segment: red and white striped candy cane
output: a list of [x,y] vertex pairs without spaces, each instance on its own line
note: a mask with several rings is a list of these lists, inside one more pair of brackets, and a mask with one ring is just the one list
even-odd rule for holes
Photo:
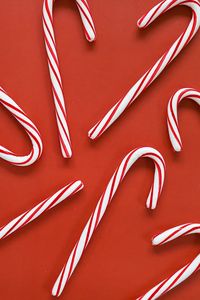
[[153,209],[156,207],[158,199],[161,193],[163,186],[165,174],[165,163],[163,158],[160,153],[156,150],[152,148],[148,147],[144,147],[133,150],[125,156],[120,165],[116,170],[109,182],[94,211],[90,217],[80,237],[71,253],[67,262],[64,266],[54,285],[52,292],[53,296],[60,296],[66,284],[70,278],[76,267],[95,230],[100,222],[109,204],[112,200],[121,182],[130,168],[139,158],[143,157],[147,157],[153,160],[155,167],[154,180],[146,204],[148,208]]
[[117,119],[136,99],[161,73],[172,61],[191,40],[194,36],[199,28],[200,24],[200,4],[198,0],[165,0],[160,3],[154,7],[145,15],[138,21],[138,26],[141,28],[145,28],[161,15],[172,8],[178,5],[182,5],[190,7],[192,10],[192,18],[187,28],[174,43],[168,51],[156,62],[154,66],[147,71],[128,92],[123,98],[119,100],[99,122],[90,130],[88,134],[91,139],[95,139],[101,136]]
[[[152,300],[156,299],[165,294],[169,291],[174,288],[188,278],[194,273],[199,270],[200,266],[200,253],[194,260],[179,270],[174,274],[168,278],[164,280],[153,288],[143,296],[137,299],[138,300]],[[185,235],[200,233],[200,224],[196,223],[189,223],[187,224],[181,225],[170,229],[154,237],[152,241],[153,245],[161,245],[182,236],[187,236]]]
[[41,155],[43,148],[42,142],[40,134],[38,130],[31,120],[28,117],[22,109],[16,104],[14,100],[10,98],[4,90],[0,86],[0,102],[15,118],[23,127],[30,139],[32,144],[32,149],[30,153],[28,155],[24,156],[19,156],[6,148],[2,146],[0,146],[0,158],[1,158],[9,162],[14,165],[19,166],[28,166],[34,163]]
[[154,237],[152,240],[152,244],[155,245],[162,245],[175,239],[179,237],[180,237],[192,234],[200,233],[200,224],[198,223],[185,223],[187,224],[180,225],[167,230],[162,233],[155,236]]
[[194,89],[190,88],[183,88],[176,92],[171,98],[168,104],[168,108],[167,113],[168,113],[167,120],[169,136],[171,141],[171,143],[175,151],[179,152],[182,148],[182,143],[180,134],[179,130],[178,119],[177,111],[178,105],[184,98],[188,98],[194,101],[198,104],[200,105],[200,92]]
[[[60,73],[59,62],[57,54],[55,38],[53,26],[53,8],[54,0],[44,0],[43,9],[43,25],[45,42],[47,54],[49,70],[51,79],[53,94],[54,101],[55,105],[56,117],[59,134],[59,138],[63,157],[68,158],[72,156],[71,144],[69,131],[67,121],[67,117],[64,97],[63,90],[62,81]],[[84,29],[85,35],[88,41],[94,41],[95,37],[95,29],[93,21],[91,15],[89,7],[86,0],[76,0],[76,2],[82,21]]]
[[0,228],[0,239],[6,238],[8,236],[16,231],[20,229],[37,218],[41,215],[48,210],[49,210],[69,197],[73,195],[79,191],[83,188],[83,183],[79,180],[70,183],[62,188],[53,195],[49,197],[37,205],[33,208],[25,212],[11,221],[6,225]]

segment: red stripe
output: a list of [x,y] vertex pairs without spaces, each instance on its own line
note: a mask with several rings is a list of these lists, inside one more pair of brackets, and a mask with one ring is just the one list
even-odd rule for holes
[[[10,107],[10,108],[15,110],[23,115],[27,117],[27,116],[23,110],[19,107],[13,105],[9,103],[2,99],[0,99],[0,101],[2,104],[3,105],[6,107]],[[7,94],[6,95],[9,97]]]
[[97,227],[99,223],[99,219],[102,206],[105,195],[105,191],[101,197],[100,201],[97,203],[99,203],[99,207],[97,212],[97,216],[95,222],[95,226],[94,227],[96,230],[96,226]]
[[[31,209],[29,210],[23,214],[13,226],[0,238],[2,239],[9,235],[9,234],[20,222],[28,212],[30,212]],[[4,228],[8,225],[6,225],[2,228]]]
[[[77,6],[80,11],[80,13],[82,13],[91,27],[93,31],[94,32],[95,32],[94,25],[93,25],[83,9],[79,4],[80,3],[76,2]],[[86,27],[84,26],[85,29],[88,34]],[[90,15],[90,12],[88,8],[87,9]],[[88,35],[89,37],[89,34]]]
[[93,212],[90,218],[89,224],[86,237],[83,249],[85,249],[87,246],[89,239],[91,229],[92,221],[93,223],[94,212]]
[[170,104],[170,110],[172,117],[177,129],[179,136],[177,135],[173,126],[169,117],[169,114],[167,117],[167,121],[172,133],[173,133],[174,136],[176,140],[180,147],[181,149],[182,147],[182,143],[179,137],[180,135],[178,123],[176,117],[174,113],[173,106],[173,97],[172,97],[169,104]]
[[[50,44],[46,36],[46,34],[44,37],[46,45],[50,52],[54,60],[56,65],[57,65],[59,71],[59,62],[57,56],[55,55],[58,55],[53,52],[55,51],[56,53],[56,49],[53,50],[53,49]],[[47,54],[49,57],[48,53],[47,51]]]
[[[65,119],[66,117],[66,112],[65,107],[61,102],[56,90],[54,86],[52,85],[53,94],[54,94],[56,102],[57,102],[61,110],[64,117]],[[62,94],[63,98],[64,98],[64,97]]]
[[[152,20],[155,15],[161,7],[165,1],[166,0],[163,1],[159,4],[157,8],[151,16],[148,21],[148,22],[144,27],[144,28],[148,26]],[[144,19],[148,14],[149,12],[148,13],[143,15],[140,19],[138,23],[140,25]]]
[[[158,245],[161,245],[169,241],[169,240],[183,229],[187,227],[188,226],[193,225],[190,223],[188,224],[186,224],[182,226],[167,237],[166,236],[165,240],[164,240]],[[194,227],[181,234],[181,236],[185,236],[189,234],[198,229],[200,229],[200,226],[195,226],[197,227]]]
[[65,153],[66,157],[70,157],[70,155],[65,144],[63,139],[60,133],[59,134],[59,138],[60,144],[62,148]]
[[[25,221],[18,229],[19,229],[23,227],[31,221],[31,220],[34,216],[46,203],[50,198],[45,199],[47,200],[42,201],[35,211],[33,211],[33,212]],[[42,214],[47,210],[49,210],[62,196],[74,183],[76,181],[72,182],[68,185],[67,185],[65,189],[60,192],[56,197],[49,205]],[[19,224],[22,219],[26,217],[26,216],[33,208],[24,213],[21,217],[2,237],[3,238],[9,235],[10,232]],[[4,226],[5,227],[8,225]]]
[[[48,15],[50,21],[52,25],[53,28],[53,22],[52,13],[51,14],[50,9],[48,4],[48,0],[45,0],[45,5],[46,11]],[[51,10],[52,12],[52,7],[51,6]]]
[[24,123],[35,131],[36,131],[37,135],[38,133],[38,132],[35,127],[23,119],[19,117],[14,114],[13,114],[15,117],[20,123],[23,127],[24,129],[27,133],[27,134],[33,138],[37,145],[39,150],[39,155],[37,156],[40,156],[42,151],[40,144],[40,142],[39,142],[37,137],[32,134],[29,129],[25,128],[22,123]]
[[165,291],[161,294],[167,293],[172,287],[173,289],[173,287],[180,278],[186,271],[190,266],[192,263],[193,262],[190,263],[187,265],[185,267],[181,272],[174,280],[166,290],[167,291]]
[[[47,30],[52,41],[55,47],[56,47],[55,40],[55,39],[50,30],[46,20],[43,14],[42,21],[43,19],[43,24],[46,29]],[[45,36],[46,36],[45,30],[44,32]],[[52,28],[53,30],[53,27]]]
[[60,290],[61,286],[61,285],[65,271],[66,267],[66,263],[65,266],[64,265],[61,275],[61,279],[60,277],[58,288],[56,292],[56,297],[60,296],[59,295]]
[[[63,280],[63,276],[64,276],[67,264],[65,264],[65,266],[63,268],[59,282],[59,284],[57,289],[56,296],[58,297],[60,292],[61,286]],[[69,274],[68,272],[67,282],[69,279],[71,274],[72,268],[74,261],[78,245],[78,243],[77,243],[74,249],[73,254],[72,260],[70,265]]]
[[[185,224],[180,227],[175,231],[171,234],[166,237],[161,243],[158,244],[161,245],[165,243],[180,231],[190,225],[192,224],[190,223],[186,223],[188,224]],[[158,236],[160,235],[156,235],[154,238],[154,239]]]
[[[58,65],[57,64],[58,71],[57,73],[51,61],[49,56],[48,55],[47,60],[48,60],[49,68],[53,71],[54,75],[56,78],[61,90],[63,90],[62,84],[62,80],[61,77],[58,76],[62,76],[60,74]],[[53,79],[52,81],[52,86],[53,84]]]
[[[194,97],[198,97],[198,96],[191,94],[184,97],[184,94],[191,91],[191,93],[196,91],[193,89],[187,88],[189,89],[184,89],[180,94],[178,97],[178,103],[179,105],[180,101],[187,97],[187,98]],[[173,104],[173,99],[175,95],[171,98],[169,105],[170,103],[170,111],[172,115],[173,121],[175,122],[177,130],[178,130],[180,136],[178,121],[177,123],[177,121],[176,117],[174,113]],[[179,138],[176,133],[169,117],[168,115],[168,123],[172,133],[173,133],[174,136],[181,148],[182,148],[182,144],[180,139]]]
[[[65,128],[63,123],[60,118],[60,116],[56,111],[56,115],[63,130],[68,141],[69,145],[71,145],[71,142],[67,133],[66,128]],[[67,128],[67,121],[65,125]]]
[[77,243],[74,250],[72,260],[70,266],[69,273],[68,274],[67,281],[68,281],[71,275],[72,269],[74,262],[75,258],[78,245],[78,243]]

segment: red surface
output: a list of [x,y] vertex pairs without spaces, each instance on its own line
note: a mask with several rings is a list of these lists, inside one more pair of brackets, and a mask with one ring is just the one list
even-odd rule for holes
[[[55,280],[113,172],[124,156],[132,149],[138,146],[152,146],[161,151],[167,162],[167,176],[163,192],[157,209],[152,214],[146,211],[145,202],[153,176],[153,167],[151,161],[143,159],[137,162],[125,179],[63,294],[61,299],[80,300],[84,299],[109,300],[135,299],[161,280],[174,272],[192,259],[199,252],[200,244],[198,237],[187,237],[156,249],[151,246],[151,236],[173,226],[189,221],[200,222],[199,141],[200,122],[198,105],[186,100],[179,106],[179,119],[184,146],[182,154],[174,154],[169,142],[166,124],[166,109],[169,98],[178,89],[184,87],[200,88],[199,32],[191,43],[156,81],[108,131],[105,135],[96,142],[91,142],[87,137],[87,132],[104,113],[118,100],[173,42],[186,26],[190,18],[190,11],[186,8],[175,8],[142,32],[138,30],[136,24],[137,19],[158,2],[154,0],[143,1],[129,0],[89,0],[94,18],[98,37],[94,45],[88,44],[85,39],[76,6],[72,0],[57,0],[54,11],[56,36],[63,80],[73,147],[73,158],[65,161],[60,154],[51,88],[46,58],[41,20],[42,8],[42,0],[29,0],[13,1],[7,0],[0,3],[0,32],[1,36],[0,59],[0,83],[10,96],[24,109],[40,130],[44,144],[44,152],[40,160],[32,166],[25,168],[15,167],[1,161],[0,172],[1,199],[0,204],[0,223],[3,225],[24,210],[32,207],[64,185],[74,179],[81,179],[85,185],[85,189],[65,203],[58,206],[14,235],[0,242],[0,264],[1,268],[0,298],[4,300],[34,299],[51,300],[51,289]],[[30,147],[28,139],[16,122],[3,108],[0,112],[0,134],[1,144],[22,154],[26,153]],[[200,291],[200,275],[196,274],[191,279],[161,299],[198,299]]]

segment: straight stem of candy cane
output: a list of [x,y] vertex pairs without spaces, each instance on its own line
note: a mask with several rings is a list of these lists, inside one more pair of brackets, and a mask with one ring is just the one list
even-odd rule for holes
[[[61,77],[58,57],[56,48],[56,44],[53,26],[53,8],[54,0],[44,0],[43,9],[43,24],[45,44],[47,53],[48,64],[52,86],[53,95],[55,106],[56,117],[59,135],[60,144],[63,157],[68,158],[72,156],[71,142],[70,137],[67,120],[67,116],[64,97],[62,80]],[[86,38],[91,42],[95,39],[95,29],[93,21],[91,15],[89,7],[86,0],[76,0],[76,2],[82,21]]]
[[138,26],[141,28],[145,28],[161,15],[172,8],[178,5],[184,5],[190,7],[192,10],[192,18],[187,28],[174,43],[168,51],[156,62],[154,66],[147,71],[128,92],[123,98],[119,100],[99,122],[89,131],[88,135],[90,139],[95,139],[101,136],[118,118],[138,97],[161,73],[173,60],[181,51],[192,39],[196,33],[199,28],[200,24],[200,4],[198,0],[191,0],[187,1],[183,0],[166,0],[161,2],[150,10],[147,14],[142,17],[138,22]]
[[200,105],[200,92],[194,89],[190,88],[183,88],[176,92],[171,98],[168,104],[167,115],[167,122],[169,135],[171,143],[175,151],[180,152],[182,149],[182,142],[179,129],[178,119],[177,108],[178,110],[178,105],[183,99],[188,98],[194,101],[199,105]]
[[153,160],[155,166],[154,179],[149,195],[147,199],[147,208],[153,209],[156,207],[158,199],[161,193],[163,186],[165,175],[165,163],[163,158],[160,153],[156,150],[152,148],[148,147],[143,147],[131,151],[123,160],[120,165],[116,170],[109,182],[104,193],[102,195],[94,211],[90,217],[81,235],[62,270],[55,283],[52,292],[52,296],[60,296],[66,284],[70,278],[75,269],[95,230],[99,224],[105,213],[108,206],[112,200],[121,182],[130,168],[139,158],[143,157],[147,157]]
[[190,263],[189,263],[174,274],[157,285],[144,295],[144,296],[137,298],[137,300],[152,300],[157,299],[171,290],[180,284],[187,279],[197,271],[199,270],[200,266],[200,254]]
[[6,238],[8,236],[16,231],[20,229],[37,218],[45,212],[49,210],[66,199],[73,195],[79,191],[83,188],[83,183],[79,180],[77,181],[71,182],[71,183],[65,186],[50,197],[46,199],[31,209],[25,212],[11,221],[6,225],[0,228],[0,239]]
[[[138,298],[137,300],[153,300],[158,298],[166,293],[180,284],[192,275],[197,271],[199,270],[200,266],[200,253],[194,260],[179,270],[177,272],[154,287],[143,296]],[[179,237],[188,235],[193,234],[200,233],[200,224],[198,223],[189,223],[181,225],[180,225],[170,229],[158,235],[153,238],[152,243],[154,245],[162,245]]]
[[32,164],[37,160],[38,160],[42,153],[43,147],[41,137],[39,132],[37,128],[20,107],[16,104],[14,100],[9,97],[3,88],[0,87],[0,102],[12,115],[22,126],[28,135],[30,139],[32,144],[32,148],[31,152],[27,155],[23,156],[19,156],[6,148],[2,146],[0,146],[0,158],[7,161],[14,165],[19,166],[28,166]]

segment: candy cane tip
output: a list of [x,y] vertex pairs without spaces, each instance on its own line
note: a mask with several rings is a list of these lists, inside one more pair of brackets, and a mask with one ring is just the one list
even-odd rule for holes
[[162,234],[156,234],[158,235],[154,235],[152,238],[151,242],[153,246],[157,246],[162,244],[163,240],[162,238]]
[[150,193],[148,198],[146,202],[146,208],[150,210],[155,210],[157,206],[158,201],[158,197],[157,199],[154,199],[154,201],[150,201],[151,197],[151,193]]
[[57,298],[61,295],[57,295],[52,289],[52,296],[57,297]]
[[59,297],[59,295],[57,295],[57,290],[53,289],[55,288],[53,287],[51,295],[55,297]]
[[137,22],[138,29],[139,28],[141,29],[145,27],[142,21],[143,21],[143,17],[141,17]]
[[58,298],[61,294],[62,292],[61,288],[59,291],[58,288],[58,282],[56,281],[52,289],[51,294],[53,296]]
[[71,158],[72,156],[72,151],[70,151],[69,155],[68,153],[68,158]]
[[181,152],[182,151],[182,147],[178,145],[173,145],[174,151],[177,152]]
[[76,182],[79,187],[80,185],[80,189],[83,189],[84,187],[84,185],[82,181],[81,180],[77,180]]
[[148,202],[146,205],[147,209],[154,210],[156,209],[157,205],[158,204],[154,204],[154,203],[150,205]]
[[72,153],[71,149],[68,149],[68,152],[65,152],[63,149],[62,152],[63,158],[67,158],[67,159],[72,157]]
[[96,138],[92,133],[92,129],[88,131],[88,138],[92,140],[96,140]]
[[160,243],[160,239],[158,234],[156,237],[155,235],[152,239],[152,245],[155,246],[159,245]]
[[94,35],[89,36],[91,37],[87,37],[87,40],[91,43],[95,41],[96,41],[96,36]]

